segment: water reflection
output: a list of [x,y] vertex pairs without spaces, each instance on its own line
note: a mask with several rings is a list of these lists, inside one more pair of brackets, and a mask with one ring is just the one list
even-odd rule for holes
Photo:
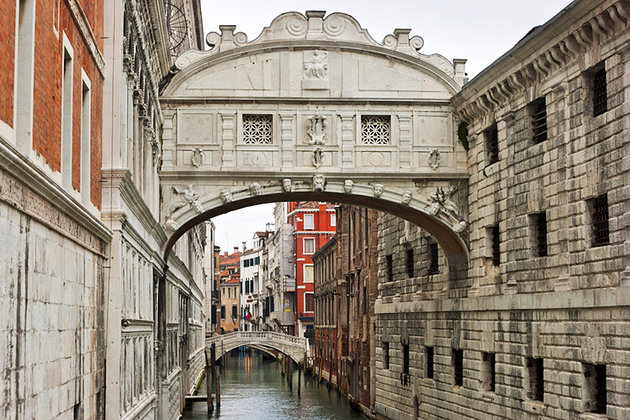
[[[234,352],[227,358],[227,362],[221,372],[221,409],[208,416],[205,402],[191,404],[184,413],[183,419],[253,419],[341,419],[362,418],[361,413],[353,409],[343,396],[339,396],[334,388],[329,392],[325,384],[319,385],[308,376],[302,379],[301,397],[297,397],[297,368],[293,373],[293,390],[290,391],[285,379],[281,375],[278,363],[254,352]],[[199,388],[201,394],[205,394],[206,386],[204,381]]]

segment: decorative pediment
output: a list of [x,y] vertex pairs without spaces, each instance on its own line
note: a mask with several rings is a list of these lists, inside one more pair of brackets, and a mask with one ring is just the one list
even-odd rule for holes
[[325,11],[307,11],[306,15],[296,12],[290,12],[282,14],[275,18],[269,26],[264,28],[260,35],[255,39],[250,41],[244,32],[235,32],[237,26],[231,25],[223,25],[219,27],[220,33],[212,32],[207,35],[206,41],[210,49],[205,51],[191,50],[178,57],[175,64],[180,70],[206,57],[237,48],[287,41],[334,41],[335,43],[362,44],[374,47],[384,48],[407,55],[433,65],[451,77],[455,77],[455,65],[439,54],[425,55],[418,52],[424,46],[424,40],[419,36],[410,37],[411,29],[395,29],[393,33],[385,37],[382,43],[375,41],[365,29],[350,15],[338,12],[325,16]]

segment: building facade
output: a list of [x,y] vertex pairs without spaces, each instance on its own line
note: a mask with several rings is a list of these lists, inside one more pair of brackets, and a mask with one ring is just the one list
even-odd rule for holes
[[1,279],[0,304],[4,309],[0,324],[0,359],[4,377],[0,384],[0,418],[103,418],[105,413],[106,283],[108,275],[107,254],[113,231],[100,219],[104,200],[101,194],[103,96],[105,69],[103,31],[104,1],[51,1],[21,0],[3,2],[0,9],[2,15],[0,53],[3,57],[0,75],[0,229],[2,235],[0,258]]
[[315,287],[316,323],[314,372],[318,372],[321,377],[335,384],[347,397],[367,414],[374,413],[375,394],[374,390],[376,354],[375,349],[375,304],[378,293],[378,270],[377,211],[352,205],[337,206],[336,235],[313,255],[316,282]]
[[[441,249],[428,234],[385,215],[379,221],[380,298],[377,302],[377,378],[376,411],[380,416],[392,418],[541,418],[622,419],[630,416],[627,391],[630,381],[627,356],[628,324],[628,234],[630,226],[628,104],[630,57],[630,7],[625,1],[575,1],[551,20],[536,29],[464,87],[452,100],[466,125],[460,125],[461,140],[467,142],[470,177],[466,185],[470,239],[468,277],[463,281],[452,281]],[[409,243],[419,259],[412,278],[406,274],[404,245]],[[450,192],[444,190],[439,211],[447,211]],[[400,375],[408,373],[410,381],[405,384]]]
[[227,251],[219,255],[218,263],[219,267],[218,280],[220,289],[219,304],[219,308],[220,312],[219,317],[219,333],[225,333],[239,330],[240,326],[241,312],[241,303],[240,298],[241,290],[241,282],[240,263],[242,252],[238,251],[238,247],[234,247],[234,252],[229,255]]
[[247,250],[243,252],[240,263],[241,277],[241,331],[258,331],[262,330],[264,300],[263,293],[263,266],[264,262],[263,255],[268,235],[268,231],[259,231],[254,234],[253,239],[253,249]]
[[296,283],[296,310],[295,331],[296,335],[302,337],[307,329],[313,329],[314,313],[314,275],[312,255],[334,235],[336,215],[333,203],[307,202],[289,202],[287,220],[292,227],[295,275]]

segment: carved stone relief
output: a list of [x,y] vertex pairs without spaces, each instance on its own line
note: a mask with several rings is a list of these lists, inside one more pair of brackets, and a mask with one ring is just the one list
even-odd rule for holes
[[224,203],[228,203],[233,201],[233,198],[231,194],[228,190],[222,190],[220,194],[220,197]]
[[199,147],[195,147],[192,152],[191,159],[191,163],[194,167],[199,168],[203,163],[205,158],[205,154],[201,148]]
[[406,190],[403,194],[402,198],[401,199],[401,203],[405,205],[409,205],[412,198],[412,193],[408,190]]
[[315,174],[312,179],[313,183],[313,190],[317,192],[323,192],[325,189],[325,182],[326,184],[325,176],[320,174]]
[[433,169],[437,169],[439,167],[440,163],[440,154],[438,150],[434,148],[434,150],[430,152],[427,158],[427,165]]
[[344,181],[344,192],[349,194],[352,193],[354,182],[353,181],[348,179]]
[[374,184],[373,187],[373,193],[374,197],[379,198],[380,198],[384,190],[384,188],[382,184]]
[[282,179],[282,188],[284,192],[292,192],[293,188],[292,182],[290,178],[286,178]]
[[262,188],[260,184],[256,182],[255,182],[250,185],[250,192],[252,196],[258,196],[262,194]]
[[323,50],[316,50],[312,51],[304,51],[304,78],[302,82],[302,88],[309,90],[325,90],[329,88],[328,67],[328,52]]
[[183,189],[182,188],[173,186],[172,190],[176,195],[172,201],[170,210],[168,214],[168,218],[178,210],[186,205],[190,205],[192,209],[193,207],[200,214],[203,210],[201,204],[199,200],[199,193],[193,189],[192,183],[187,188]]

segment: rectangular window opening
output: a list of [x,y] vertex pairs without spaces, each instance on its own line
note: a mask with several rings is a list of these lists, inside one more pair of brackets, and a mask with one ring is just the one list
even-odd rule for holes
[[425,377],[428,378],[433,379],[434,377],[434,347],[432,346],[426,346],[425,349]]
[[607,111],[607,90],[606,71],[603,62],[595,69],[592,80],[593,98],[593,116],[597,116],[602,114]]
[[546,101],[545,97],[541,97],[530,103],[528,106],[530,118],[530,126],[532,131],[533,141],[536,145],[548,139],[547,124],[547,118]]
[[500,264],[500,236],[499,225],[498,224],[491,226],[492,249],[492,261],[493,265],[498,267]]
[[602,414],[606,414],[607,401],[606,380],[606,364],[597,364],[583,363],[584,383],[585,403],[584,407],[587,412]]
[[18,27],[16,41],[17,50],[16,59],[15,86],[15,125],[17,146],[19,150],[25,153],[29,152],[32,148],[33,112],[34,58],[35,32],[35,0],[20,0],[17,12]]
[[453,376],[454,386],[463,386],[463,350],[459,349],[452,349],[452,360]]
[[429,265],[429,269],[428,274],[439,274],[439,263],[438,244],[433,242],[428,244],[429,260],[430,264]]
[[410,279],[414,277],[414,252],[413,248],[410,248],[406,250],[406,267],[407,275]]
[[315,239],[313,238],[304,238],[303,244],[304,250],[304,254],[311,254],[315,253]]
[[609,244],[609,222],[608,209],[607,194],[603,194],[588,201],[589,210],[591,214],[592,236],[592,240],[591,242],[593,247],[607,245]]
[[383,342],[383,357],[384,355],[383,368],[385,369],[389,369],[389,342]]
[[391,255],[387,255],[386,258],[386,271],[387,279],[389,282],[393,281],[393,256]]
[[80,186],[82,202],[85,204],[89,203],[90,199],[90,166],[91,146],[90,142],[91,122],[90,99],[91,101],[90,88],[84,81],[82,85],[81,124],[81,147]]
[[527,370],[529,378],[529,390],[528,397],[533,400],[544,401],[544,364],[542,358],[527,358]]
[[486,353],[484,352],[482,356],[482,367],[481,371],[482,377],[482,386],[483,390],[491,392],[495,392],[495,353]]
[[499,161],[498,131],[497,125],[495,122],[492,126],[485,130],[484,135],[486,142],[486,152],[489,165]]
[[64,48],[63,59],[62,99],[62,112],[61,116],[62,138],[61,163],[62,183],[66,188],[70,188],[72,184],[72,102],[73,62],[72,58],[68,50]]
[[402,362],[401,385],[405,386],[410,384],[410,361],[409,344],[404,344],[403,342],[402,347],[403,360]]
[[535,240],[534,249],[536,256],[541,257],[548,255],[547,232],[547,227],[546,212],[540,212],[532,215],[532,220],[534,227]]

